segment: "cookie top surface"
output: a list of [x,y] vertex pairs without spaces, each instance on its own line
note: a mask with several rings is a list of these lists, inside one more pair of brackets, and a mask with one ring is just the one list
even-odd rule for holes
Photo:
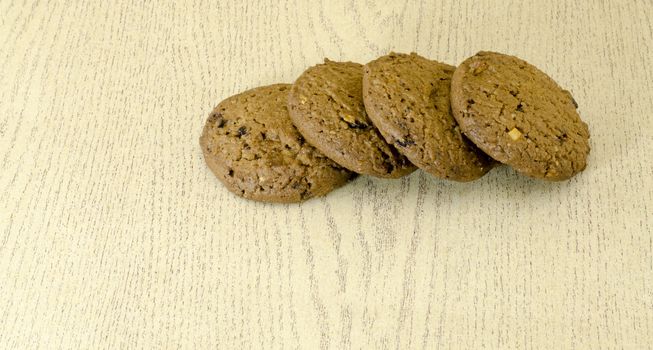
[[585,168],[589,150],[589,130],[576,111],[577,106],[570,93],[562,88],[547,75],[532,65],[516,57],[492,52],[481,52],[465,60],[456,70],[452,79],[452,107],[454,115],[465,135],[486,153],[498,161],[510,165],[519,172],[532,177],[556,181],[568,179]]
[[364,68],[363,91],[365,106],[369,117],[388,143],[392,144],[414,164],[437,177],[459,181],[470,181],[481,177],[493,167],[494,162],[463,136],[451,113],[450,104],[450,83],[455,67],[425,58],[414,53],[410,54],[391,53],[368,63]]
[[415,170],[414,166],[393,147],[386,143],[381,135],[368,118],[363,104],[362,91],[363,65],[351,62],[336,62],[325,60],[325,63],[314,66],[305,71],[292,86],[288,101],[288,107],[292,121],[309,143],[313,145],[326,155],[344,167],[355,172],[379,177],[396,178],[403,176]]
[[346,183],[354,174],[335,163],[307,143],[293,125],[289,117],[286,106],[290,84],[277,84],[249,90],[225,99],[209,115],[200,139],[200,143],[206,162],[215,175],[228,189],[236,194],[249,199],[270,202],[299,202],[309,198],[322,195]]

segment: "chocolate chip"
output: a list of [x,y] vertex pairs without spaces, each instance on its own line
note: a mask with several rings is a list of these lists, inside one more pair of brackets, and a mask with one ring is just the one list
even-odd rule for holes
[[238,130],[237,133],[238,137],[242,137],[242,136],[247,134],[247,130],[245,126],[241,126]]
[[578,108],[579,107],[577,102],[576,101],[572,96],[571,98],[572,102],[575,107],[576,108]]
[[416,144],[415,143],[414,139],[413,141],[409,136],[407,136],[403,139],[405,140],[398,140],[397,139],[396,144],[403,147],[405,147]]
[[351,122],[347,122],[349,128],[354,129],[366,129],[370,126],[366,124],[361,122],[355,121]]
[[521,102],[517,105],[516,110],[520,112],[524,112],[522,103]]

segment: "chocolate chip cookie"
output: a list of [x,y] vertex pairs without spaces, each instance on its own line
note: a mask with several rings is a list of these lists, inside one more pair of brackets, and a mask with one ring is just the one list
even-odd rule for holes
[[335,62],[326,59],[324,63],[314,66],[305,71],[292,86],[288,101],[288,107],[292,121],[307,141],[343,167],[358,173],[387,178],[397,178],[413,172],[416,168],[393,147],[387,143],[369,119],[364,108],[362,92],[363,65],[351,62]]
[[470,181],[481,177],[493,167],[494,162],[463,136],[451,113],[450,102],[450,91],[451,79],[455,67],[425,58],[414,53],[408,54],[391,53],[368,63],[364,68],[363,89],[364,104],[369,117],[388,143],[392,144],[414,164],[429,173],[442,178],[460,181]]
[[584,170],[590,149],[588,127],[579,117],[576,103],[569,92],[563,89],[547,75],[532,65],[516,57],[492,52],[481,52],[465,60],[455,71],[452,80],[452,107],[454,115],[465,135],[486,153],[495,159],[512,167],[519,172],[531,177],[557,181],[567,179]]
[[286,107],[290,85],[286,84],[278,84],[252,89],[228,98],[220,103],[209,115],[199,142],[206,162],[215,175],[229,190],[238,195],[250,199],[269,202],[299,202],[309,198],[323,195],[344,184],[355,175],[329,159],[316,149],[308,144],[292,124]]

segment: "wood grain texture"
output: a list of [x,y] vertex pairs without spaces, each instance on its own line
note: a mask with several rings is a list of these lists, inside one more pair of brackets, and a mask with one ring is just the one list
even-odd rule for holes
[[[653,343],[653,96],[653,7],[648,0],[600,1],[330,1],[283,0],[198,2],[0,0],[0,349],[48,348],[395,349],[423,348],[550,349],[648,349]],[[496,169],[477,182],[462,184],[442,181],[419,171],[397,182],[363,177],[330,195],[301,205],[271,205],[244,201],[228,193],[205,167],[197,141],[207,113],[224,97],[258,85],[292,81],[307,67],[325,58],[365,62],[391,50],[417,53],[454,64],[482,49],[516,54],[547,72],[575,95],[582,118],[590,125],[592,150],[587,171],[565,183],[546,183],[519,176],[506,168]]]

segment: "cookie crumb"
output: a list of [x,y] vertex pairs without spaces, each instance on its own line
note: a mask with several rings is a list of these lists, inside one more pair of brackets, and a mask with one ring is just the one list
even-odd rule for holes
[[402,147],[407,147],[415,144],[415,141],[413,140],[408,136],[407,136],[402,140],[398,140],[397,139],[396,144]]

